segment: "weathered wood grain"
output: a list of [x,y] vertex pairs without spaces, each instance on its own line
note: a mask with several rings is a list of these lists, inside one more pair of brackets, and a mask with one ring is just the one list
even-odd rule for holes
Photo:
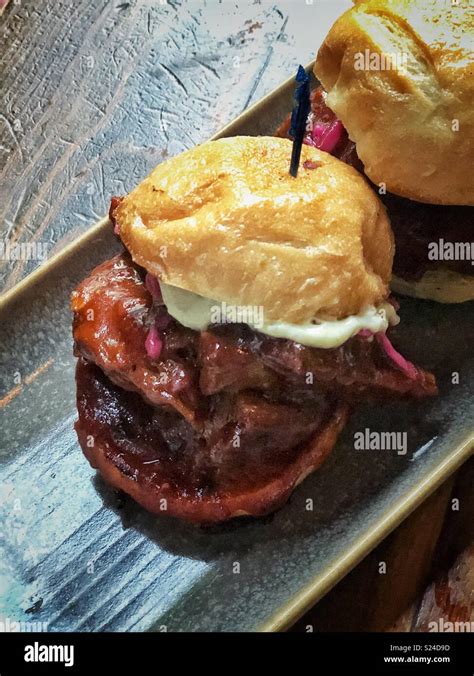
[[[442,631],[450,628],[448,622],[474,623],[474,496],[472,488],[474,481],[474,459],[470,459],[451,479],[446,482],[395,531],[295,625],[292,631],[391,631],[400,632],[433,631],[436,626]],[[380,574],[380,562],[386,562],[386,573]]]
[[[351,3],[347,0],[222,1],[98,0],[15,0],[8,5],[0,21],[3,48],[0,63],[0,239],[11,243],[39,242],[47,245],[49,256],[63,247],[107,212],[110,195],[125,193],[146,175],[157,162],[201,142],[292,73],[299,62],[309,62],[335,17]],[[0,290],[9,288],[39,264],[39,260],[25,261],[0,260]]]
[[382,631],[392,624],[417,597],[427,583],[434,550],[440,534],[453,484],[452,478],[444,484],[368,556],[304,617],[297,624],[293,630],[298,631]]
[[448,623],[461,623],[456,630],[466,630],[468,623],[471,632],[474,626],[474,460],[470,460],[459,470],[455,487],[452,494],[443,529],[433,562],[432,579],[418,604],[412,626],[412,631],[428,631],[436,626],[442,631],[452,630]]

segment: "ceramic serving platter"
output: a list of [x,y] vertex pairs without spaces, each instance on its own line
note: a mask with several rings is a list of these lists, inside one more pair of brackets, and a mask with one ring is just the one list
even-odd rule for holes
[[[402,325],[394,332],[394,342],[406,356],[436,373],[441,395],[428,401],[359,407],[326,464],[296,490],[289,503],[276,514],[261,520],[246,520],[208,529],[197,528],[166,517],[155,518],[106,486],[85,461],[74,434],[75,392],[69,300],[71,290],[95,266],[118,250],[106,218],[2,297],[0,304],[1,391],[0,506],[0,618],[41,623],[48,631],[187,631],[277,630],[286,628],[325,593],[455,470],[472,453],[474,408],[473,303],[449,307],[403,298],[401,306]],[[291,107],[293,82],[289,80],[217,135],[271,134]],[[363,430],[406,433],[407,452],[354,449],[354,435]]]

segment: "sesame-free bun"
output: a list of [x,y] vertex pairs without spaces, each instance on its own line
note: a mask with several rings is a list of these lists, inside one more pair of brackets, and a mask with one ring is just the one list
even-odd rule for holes
[[141,184],[122,200],[113,213],[122,240],[136,262],[164,282],[218,301],[239,305],[263,307],[266,321],[310,322],[317,314],[340,318],[357,313],[368,305],[377,305],[387,296],[394,249],[392,232],[382,203],[357,171],[326,153],[304,145],[297,179],[289,175],[292,144],[288,139],[266,137],[233,137],[205,143],[157,166]]
[[[446,0],[365,0],[358,3],[336,21],[319,50],[314,70],[328,94],[327,104],[341,120],[356,146],[367,176],[376,184],[384,183],[388,191],[415,200],[437,204],[474,205],[474,183],[472,179],[472,159],[474,151],[474,81],[472,51],[474,36],[474,15],[469,0],[458,0],[459,4]],[[374,54],[397,54],[404,69],[360,70],[361,56],[367,51],[376,66]]]
[[413,281],[400,278],[394,275],[391,281],[391,287],[394,292],[398,294],[410,296],[417,298],[449,304],[461,303],[474,300],[474,276],[462,274],[445,268],[440,267],[434,270],[430,270],[426,271],[420,280]]

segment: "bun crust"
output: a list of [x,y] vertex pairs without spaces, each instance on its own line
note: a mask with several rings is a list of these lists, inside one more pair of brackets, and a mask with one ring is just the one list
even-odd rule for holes
[[268,137],[232,137],[206,143],[160,164],[139,186],[123,199],[113,213],[120,230],[120,236],[136,262],[167,283],[222,302],[263,307],[266,321],[310,322],[317,314],[340,318],[357,313],[365,306],[378,304],[387,296],[394,252],[393,237],[384,206],[357,171],[329,155],[304,145],[297,179],[288,175],[292,145],[288,139]]
[[[328,93],[327,104],[341,120],[356,146],[368,177],[376,184],[385,183],[388,191],[408,198],[435,204],[474,205],[474,183],[470,179],[474,149],[474,84],[472,46],[474,35],[474,13],[468,0],[459,0],[459,5],[447,0],[365,0],[356,4],[336,21],[319,50],[314,71]],[[358,54],[366,54],[398,54],[406,69],[362,70],[356,68]]]
[[408,281],[400,278],[394,275],[391,282],[391,287],[394,292],[398,294],[449,304],[461,303],[474,300],[474,276],[464,275],[447,269],[439,268],[440,269],[427,271],[419,281]]

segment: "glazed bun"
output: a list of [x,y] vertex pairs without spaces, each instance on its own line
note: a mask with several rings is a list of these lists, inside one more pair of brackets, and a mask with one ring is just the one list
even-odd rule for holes
[[[474,205],[474,182],[470,179],[474,149],[474,83],[472,53],[474,34],[474,15],[469,0],[458,0],[459,5],[449,0],[365,0],[358,3],[336,21],[319,50],[314,71],[328,93],[327,104],[341,120],[356,146],[367,176],[376,184],[384,183],[388,191],[415,200],[437,204]],[[378,64],[375,55],[397,54],[399,68],[381,70],[359,69],[370,62],[361,60],[366,51],[374,67]]]
[[470,275],[464,275],[441,267],[437,269],[426,271],[422,278],[416,281],[406,280],[393,275],[391,283],[391,287],[394,292],[399,294],[427,300],[431,300],[440,303],[454,304],[474,300],[474,277]]
[[297,179],[288,175],[293,144],[287,139],[268,137],[233,137],[205,143],[159,165],[139,186],[123,199],[113,214],[123,241],[135,261],[164,282],[221,302],[263,307],[266,321],[310,322],[315,316],[343,317],[357,313],[366,306],[379,304],[387,295],[394,250],[393,237],[385,209],[376,195],[357,171],[326,153],[304,145]]

